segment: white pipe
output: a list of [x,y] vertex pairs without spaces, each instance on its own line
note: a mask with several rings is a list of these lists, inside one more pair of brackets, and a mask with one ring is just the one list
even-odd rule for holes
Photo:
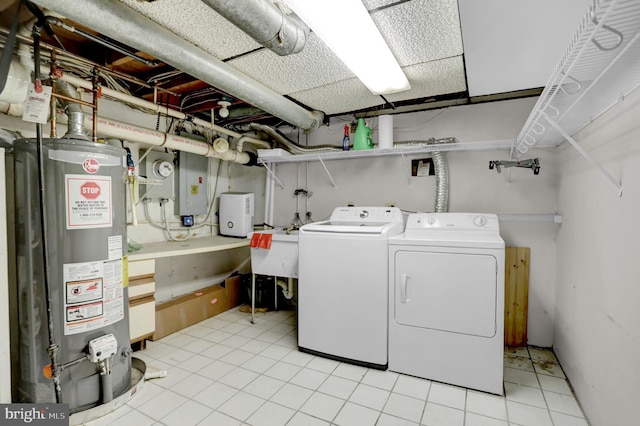
[[24,104],[14,104],[0,101],[0,113],[16,117],[22,117],[24,109]]
[[159,378],[164,378],[168,376],[168,371],[166,370],[150,371],[148,370],[145,374],[144,378],[147,380]]
[[277,282],[278,286],[282,288],[282,292],[284,296],[287,300],[289,300],[293,298],[293,278],[288,278],[288,283],[286,283],[282,280],[277,278]]
[[[98,117],[98,121],[97,126],[99,134],[108,137],[128,140],[128,141],[167,148],[219,159],[244,164],[251,162],[251,157],[248,153],[231,150],[221,153],[216,152],[208,143],[177,135],[169,134],[102,117]],[[91,128],[93,123],[92,117],[85,117],[85,124],[86,128]],[[58,121],[61,123],[66,123],[66,115],[60,115]]]
[[3,243],[0,246],[0,403],[11,403],[11,359],[10,336],[11,334],[9,316],[9,294],[8,259],[7,234],[6,219],[7,207],[6,203],[7,199],[5,191],[5,150],[0,147],[0,239]]

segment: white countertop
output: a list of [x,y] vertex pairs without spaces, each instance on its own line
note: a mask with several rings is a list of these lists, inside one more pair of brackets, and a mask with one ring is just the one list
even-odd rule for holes
[[194,254],[226,250],[248,246],[250,241],[248,238],[238,238],[219,236],[196,238],[181,242],[160,242],[143,244],[143,248],[134,252],[128,253],[128,260],[133,261]]

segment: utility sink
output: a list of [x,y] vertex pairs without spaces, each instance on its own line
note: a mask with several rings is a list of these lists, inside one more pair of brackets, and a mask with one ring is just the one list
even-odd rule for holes
[[298,237],[299,231],[295,230],[288,233],[283,229],[275,229],[271,230],[256,231],[248,235],[249,239],[256,233],[273,235],[270,249],[254,248],[250,248],[251,254],[252,272],[256,274],[283,277],[298,278]]

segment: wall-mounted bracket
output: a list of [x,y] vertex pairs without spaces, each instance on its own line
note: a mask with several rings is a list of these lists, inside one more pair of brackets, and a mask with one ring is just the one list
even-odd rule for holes
[[539,175],[540,165],[538,157],[533,159],[524,160],[518,161],[506,161],[498,160],[489,162],[489,169],[491,170],[496,169],[498,173],[501,173],[501,167],[508,168],[514,167],[525,168],[529,168],[533,170],[534,175]]
[[270,169],[266,162],[265,163],[262,159],[258,158],[258,161],[263,165],[270,175],[278,184],[282,189],[284,189],[284,185],[282,183],[277,177],[274,172]]
[[403,167],[408,181],[408,185],[410,189],[412,187],[411,174],[411,173],[407,165],[408,163],[404,154],[405,153],[401,153]]
[[321,156],[318,156],[318,159],[324,169],[332,184],[335,190],[337,187],[337,186],[331,174],[325,164]]
[[578,142],[573,139],[558,123],[543,112],[542,114],[549,123],[586,159],[594,166],[610,181],[615,185],[618,190],[618,195],[622,197],[623,188],[622,183],[601,166],[600,164],[596,162],[594,158],[579,145]]

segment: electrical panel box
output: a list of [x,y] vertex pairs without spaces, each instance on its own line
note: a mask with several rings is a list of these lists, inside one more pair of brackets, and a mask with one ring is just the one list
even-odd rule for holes
[[[174,158],[173,154],[156,151],[149,151],[140,164],[139,173],[147,179],[141,181],[139,187],[140,199],[146,198],[151,199],[174,199]],[[140,156],[143,156],[146,150],[140,150]]]
[[177,191],[177,196],[174,206],[174,213],[179,216],[194,215],[202,215],[207,213],[208,207],[208,158],[203,156],[185,152],[178,152],[178,158],[177,177],[176,181]]

